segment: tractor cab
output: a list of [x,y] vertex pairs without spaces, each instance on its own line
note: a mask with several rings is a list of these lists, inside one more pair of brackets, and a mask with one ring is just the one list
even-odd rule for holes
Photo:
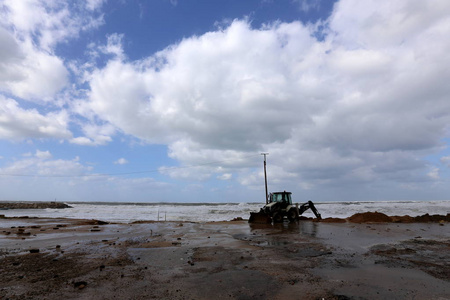
[[292,204],[291,192],[289,192],[283,191],[285,192],[280,192],[270,193],[269,198],[269,203],[280,203],[282,207],[285,207]]

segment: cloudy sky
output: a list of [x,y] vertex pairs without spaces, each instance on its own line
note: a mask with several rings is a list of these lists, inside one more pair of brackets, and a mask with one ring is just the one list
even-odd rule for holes
[[88,0],[84,1],[0,0],[0,200],[127,201],[264,202],[263,152],[267,152],[269,191],[290,190],[296,201],[405,200],[450,199],[450,0],[366,0],[282,0],[229,0],[225,1],[187,0]]

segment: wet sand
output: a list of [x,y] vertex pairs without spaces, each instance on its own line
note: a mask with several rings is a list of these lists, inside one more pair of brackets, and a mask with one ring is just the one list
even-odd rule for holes
[[250,299],[450,299],[450,224],[446,222],[436,223],[332,223],[305,221],[272,225],[262,224],[249,224],[245,221],[202,223],[155,222],[136,224],[105,224],[101,222],[84,220],[0,218],[0,299]]

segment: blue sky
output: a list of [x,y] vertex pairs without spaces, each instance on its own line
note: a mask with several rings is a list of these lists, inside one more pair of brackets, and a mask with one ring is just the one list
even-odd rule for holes
[[90,0],[82,1],[0,0],[0,200],[119,201],[264,202],[264,183],[261,152],[268,152],[269,191],[290,190],[296,201],[407,200],[449,199],[450,137],[450,3],[444,0],[422,1],[292,0],[280,1],[260,0],[238,1],[126,0],[120,1]]

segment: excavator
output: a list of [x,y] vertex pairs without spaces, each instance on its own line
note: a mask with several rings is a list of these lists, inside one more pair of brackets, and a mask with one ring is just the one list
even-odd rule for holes
[[292,193],[284,191],[285,192],[277,192],[269,194],[269,201],[260,211],[256,213],[252,212],[250,214],[249,223],[282,223],[285,217],[291,222],[298,220],[299,218],[306,210],[311,209],[319,221],[321,219],[321,215],[318,211],[311,200],[299,206],[293,204],[291,195]]
[[316,208],[312,201],[309,201],[303,204],[299,208],[298,204],[293,205],[292,201],[291,192],[276,192],[268,194],[267,189],[266,157],[267,153],[263,153],[264,157],[264,171],[265,177],[266,199],[266,205],[257,212],[251,212],[248,222],[251,223],[282,223],[286,216],[291,223],[299,219],[299,216],[303,214],[306,210],[311,209],[317,219],[321,220],[321,215]]

